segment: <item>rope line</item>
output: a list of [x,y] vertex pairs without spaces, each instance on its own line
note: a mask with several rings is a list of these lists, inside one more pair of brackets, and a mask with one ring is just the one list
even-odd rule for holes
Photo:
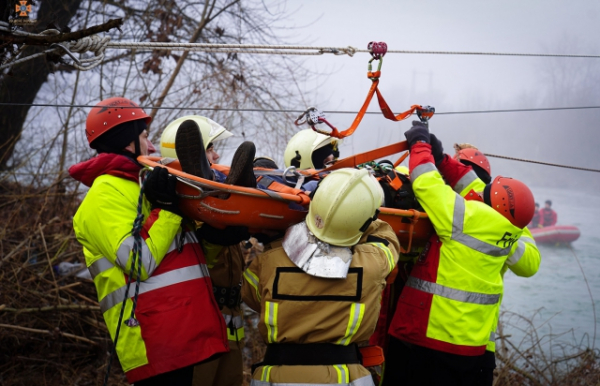
[[[289,109],[268,109],[250,108],[194,107],[166,106],[155,107],[153,106],[138,106],[140,108],[149,110],[153,109],[160,110],[187,110],[210,111],[229,111],[252,112],[259,112],[263,113],[267,112],[278,113],[303,113],[307,110]],[[484,110],[453,111],[447,112],[435,112],[435,115],[449,115],[472,114],[500,113],[521,112],[559,111],[570,110],[600,109],[600,106],[577,106],[575,107],[562,107],[540,108],[514,109]],[[57,107],[93,108],[96,105],[78,104],[58,104],[36,103],[22,103],[0,102],[0,106],[19,106],[42,107]],[[345,110],[324,110],[323,112],[327,114],[351,114],[356,115],[357,111]],[[364,113],[370,115],[381,115],[381,112],[376,112],[372,111]],[[122,108],[130,108],[125,106]]]
[[539,161],[532,160],[506,156],[490,154],[486,152],[484,156],[490,157],[511,160],[521,162],[539,164],[547,166],[551,166],[571,169],[578,170],[600,173],[600,169],[585,168],[581,167],[565,165],[558,164]]
[[[281,52],[275,52],[275,50],[286,50],[285,54],[304,55],[321,55],[327,53],[331,53],[335,55],[347,55],[352,57],[356,53],[370,53],[369,49],[359,49],[351,46],[345,47],[324,47],[281,45],[230,44],[192,43],[158,42],[112,42],[107,44],[107,48],[124,49],[149,50],[164,49],[174,50],[215,52],[232,53],[240,52],[257,53],[272,53],[270,52],[257,52],[253,50],[270,50],[281,55]],[[517,53],[495,52],[459,51],[436,51],[414,50],[388,50],[387,53],[402,54],[460,55],[493,56],[545,57],[592,58],[600,58],[600,55],[569,54]],[[296,51],[315,51],[310,53],[300,53]]]
[[[73,60],[72,66],[83,71],[92,69],[101,64],[104,58],[104,52],[106,48],[117,49],[129,49],[139,51],[168,50],[181,51],[196,51],[216,53],[236,53],[282,55],[321,55],[326,54],[354,56],[355,53],[371,53],[370,49],[358,49],[352,46],[344,47],[323,47],[284,45],[230,44],[167,42],[111,42],[109,37],[102,38],[97,35],[92,35],[70,42],[57,43],[50,45],[62,48]],[[587,58],[600,58],[600,55],[579,54],[527,53],[465,51],[437,51],[415,50],[388,50],[387,53],[394,54],[458,55],[489,56],[538,57]],[[50,29],[37,34],[20,31],[13,31],[9,24],[5,22],[0,22],[0,31],[20,36],[42,36],[50,34],[54,35],[60,33],[55,29]],[[3,63],[0,67],[1,70],[16,64],[31,60],[51,51],[47,50],[15,61]],[[73,52],[82,54],[89,51],[93,53],[93,57],[80,59],[75,58]]]
[[[61,49],[74,61],[70,64],[78,70],[86,71],[94,68],[101,64],[105,56],[104,52],[107,46],[110,41],[110,37],[101,37],[97,35],[92,35],[74,41],[50,44],[50,49],[12,61],[8,61],[0,65],[0,70],[10,67],[16,64],[22,63]],[[22,36],[38,36],[57,35],[61,32],[55,29],[49,29],[37,34],[29,33],[21,31],[15,35]],[[88,52],[93,52],[93,56],[88,58],[76,58],[74,53],[82,54]],[[16,32],[10,30],[10,27],[6,27],[5,22],[0,22],[0,31],[9,32]]]

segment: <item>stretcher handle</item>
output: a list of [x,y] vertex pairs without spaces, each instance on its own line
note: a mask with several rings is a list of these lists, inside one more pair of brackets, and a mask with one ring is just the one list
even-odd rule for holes
[[[185,179],[187,183],[193,184],[197,187],[204,189],[204,197],[214,194],[211,192],[214,191],[257,197],[275,199],[279,201],[296,203],[303,206],[307,206],[310,200],[304,193],[295,194],[281,193],[245,187],[229,185],[196,177],[174,168],[163,166],[168,169],[170,174],[177,176],[178,180]],[[137,160],[143,165],[149,167],[156,166],[161,157],[149,156],[139,156]]]
[[342,168],[353,168],[361,164],[378,159],[409,150],[407,141],[403,141],[376,149],[361,153],[339,160],[327,168],[316,172],[314,174],[336,170]]
[[[180,182],[200,192],[198,195],[189,195],[178,193],[177,192],[177,196],[181,198],[192,199],[202,199],[209,195],[200,187],[192,184],[187,181],[183,178],[178,176],[175,176],[179,182]],[[154,170],[154,167],[145,165],[140,171],[139,178],[139,183],[142,187],[142,182],[143,176],[148,172]]]

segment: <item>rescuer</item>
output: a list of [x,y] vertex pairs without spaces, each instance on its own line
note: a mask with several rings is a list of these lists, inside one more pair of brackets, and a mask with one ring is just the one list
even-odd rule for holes
[[339,169],[324,178],[315,192],[305,221],[290,227],[283,238],[265,246],[265,251],[254,260],[245,272],[242,296],[245,303],[260,314],[259,329],[268,347],[263,362],[254,365],[251,386],[279,385],[336,384],[359,386],[374,384],[370,374],[361,364],[358,345],[367,341],[374,330],[380,306],[380,297],[388,276],[395,266],[398,258],[399,244],[392,228],[386,223],[376,219],[382,198],[381,188],[367,170]]

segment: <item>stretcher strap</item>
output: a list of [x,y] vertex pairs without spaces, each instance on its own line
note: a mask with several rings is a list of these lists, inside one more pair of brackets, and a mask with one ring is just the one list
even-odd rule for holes
[[[314,130],[325,135],[341,139],[352,135],[362,120],[373,97],[374,93],[377,93],[377,97],[380,109],[385,118],[396,122],[401,121],[409,117],[416,112],[419,116],[419,118],[427,120],[433,116],[434,110],[428,107],[424,107],[420,105],[412,105],[408,111],[395,115],[390,108],[378,88],[379,80],[381,74],[381,70],[371,71],[371,64],[369,64],[369,70],[366,76],[373,81],[366,98],[366,99],[350,127],[346,130],[340,131],[322,117],[319,117],[319,121],[326,124],[331,128],[331,132],[319,130],[315,125],[310,125]],[[381,57],[376,58],[381,60]],[[380,66],[381,69],[381,61]]]
[[388,105],[380,91],[376,89],[377,96],[379,105],[384,117],[390,120],[398,122],[403,120],[414,114],[417,110],[423,107],[420,105],[411,105],[410,109],[395,116],[392,111]]
[[377,86],[379,81],[378,78],[372,78],[373,82],[365,100],[362,106],[350,127],[346,130],[340,131],[328,122],[323,118],[320,118],[320,120],[327,124],[331,128],[331,132],[322,131],[316,128],[316,126],[311,126],[314,130],[322,134],[341,139],[349,136],[353,134],[362,120],[371,101],[374,94],[377,90]]
[[394,164],[394,167],[396,167],[398,166],[408,157],[409,153],[407,150]]
[[338,161],[329,167],[325,169],[318,171],[313,170],[311,174],[317,174],[331,171],[343,168],[353,168],[361,164],[395,154],[408,150],[408,142],[403,141],[361,153],[351,156]]

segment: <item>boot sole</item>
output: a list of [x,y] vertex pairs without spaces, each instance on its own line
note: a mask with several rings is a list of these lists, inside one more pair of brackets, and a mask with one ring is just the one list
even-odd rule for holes
[[207,179],[212,180],[212,172],[206,156],[202,137],[198,125],[193,121],[189,120],[183,122],[179,127],[177,132],[175,141],[176,151],[182,170],[186,173]]
[[225,183],[239,186],[256,188],[256,178],[253,171],[253,161],[255,156],[256,150],[254,143],[247,141],[239,146],[234,155],[231,168],[227,177]]

